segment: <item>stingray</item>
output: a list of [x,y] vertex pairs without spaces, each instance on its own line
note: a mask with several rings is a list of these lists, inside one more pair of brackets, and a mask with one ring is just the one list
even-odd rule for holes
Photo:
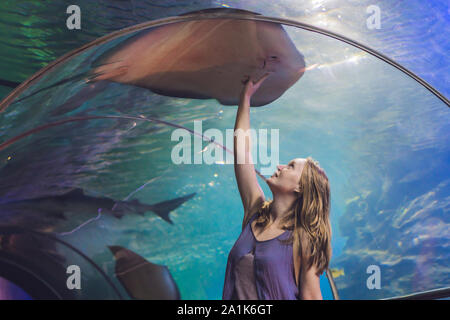
[[[99,57],[95,64],[100,65],[93,70],[92,81],[107,80],[143,87],[164,96],[199,99],[217,99],[222,105],[238,105],[242,82],[248,75],[254,79],[260,78],[267,72],[272,73],[252,98],[252,107],[265,105],[277,99],[303,75],[305,66],[304,58],[298,51],[281,25],[274,23],[249,20],[223,19],[209,19],[175,23],[151,29],[131,37],[112,50]],[[249,15],[246,11],[243,15]]]
[[[34,92],[30,96],[54,86],[81,79],[89,83],[94,84],[104,80],[146,88],[157,94],[170,97],[201,99],[215,99],[223,105],[238,105],[243,80],[260,78],[267,73],[271,73],[251,99],[251,106],[261,106],[269,104],[278,98],[302,76],[305,70],[304,58],[281,25],[276,23],[241,19],[220,18],[221,12],[228,13],[229,9],[220,8],[207,11],[216,13],[217,19],[202,19],[173,23],[141,31],[125,40],[118,45],[99,56],[93,63],[89,72],[75,76]],[[74,109],[86,100],[84,96],[92,98],[95,87],[81,90],[77,95],[79,102],[70,107]],[[232,9],[233,13],[245,17],[258,15],[248,11]],[[205,11],[200,11],[187,14],[191,16],[202,15]],[[103,85],[97,89],[104,90]]]
[[135,299],[144,300],[179,300],[181,297],[178,288],[167,267],[162,265],[158,265],[150,262],[132,251],[119,246],[110,246],[109,248],[113,254],[116,261],[115,270],[116,276],[131,297]]

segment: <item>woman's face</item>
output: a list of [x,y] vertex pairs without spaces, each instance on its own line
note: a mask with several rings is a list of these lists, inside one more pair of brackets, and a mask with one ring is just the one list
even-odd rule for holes
[[300,178],[305,164],[307,159],[301,158],[297,158],[292,160],[286,165],[278,165],[277,169],[271,177],[266,181],[273,192],[275,190],[283,192],[293,192],[294,190],[298,190]]

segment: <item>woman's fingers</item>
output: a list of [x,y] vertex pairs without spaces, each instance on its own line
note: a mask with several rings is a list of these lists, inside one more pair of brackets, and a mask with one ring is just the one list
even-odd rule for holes
[[268,72],[259,80],[258,79],[258,83],[260,83],[264,81],[264,80],[272,73]]
[[243,80],[240,81],[244,84],[243,93],[246,94],[251,97],[258,89],[262,82],[269,76],[271,72],[268,72],[262,76],[259,80],[255,82],[253,81],[251,76],[249,75],[245,75]]
[[263,75],[259,80],[254,83],[256,85],[260,85],[270,74],[271,73],[267,73]]
[[241,80],[242,83],[245,84],[249,81],[252,80],[252,84],[254,84],[254,85],[262,83],[271,73],[272,72],[268,72],[262,76],[257,82],[253,81],[250,75],[246,75],[244,76],[244,80]]
[[259,79],[255,84],[254,82],[254,87],[259,87],[264,80],[271,74],[269,73],[267,73]]
[[245,75],[244,78],[244,80],[240,81],[244,84],[247,84],[248,82],[251,78],[249,75]]

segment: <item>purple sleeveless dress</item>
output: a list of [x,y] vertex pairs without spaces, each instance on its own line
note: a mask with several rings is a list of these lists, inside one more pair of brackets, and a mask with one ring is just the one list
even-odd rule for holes
[[289,238],[290,231],[286,231],[278,237],[263,241],[257,241],[251,228],[251,223],[258,215],[256,212],[250,219],[232,248],[229,254],[227,263],[222,300],[295,300],[299,299],[299,293],[295,281],[292,244],[283,244],[278,240],[285,240]]

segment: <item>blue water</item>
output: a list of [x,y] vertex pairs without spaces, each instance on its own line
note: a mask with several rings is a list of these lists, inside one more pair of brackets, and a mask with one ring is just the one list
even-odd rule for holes
[[[286,26],[287,32],[311,69],[279,99],[265,107],[251,109],[252,127],[256,129],[280,129],[280,163],[286,163],[293,158],[311,156],[319,161],[330,179],[332,206],[331,211],[333,256],[330,267],[340,271],[336,281],[340,296],[345,299],[377,299],[448,286],[450,279],[447,269],[449,262],[449,152],[448,107],[419,84],[393,67],[362,51],[324,36]],[[175,128],[159,123],[141,120],[97,119],[62,124],[30,135],[0,151],[0,196],[2,201],[56,194],[78,187],[93,196],[106,196],[117,200],[136,199],[144,203],[154,203],[196,192],[196,196],[171,214],[174,226],[149,213],[143,216],[129,214],[118,220],[105,215],[74,232],[59,237],[80,249],[114,279],[114,262],[106,245],[123,245],[154,263],[167,265],[179,288],[183,299],[220,299],[228,252],[239,235],[243,213],[232,164],[174,165],[169,159],[175,143],[169,138]],[[102,93],[73,109],[60,107],[87,85],[80,81],[62,85],[10,106],[0,116],[1,143],[28,130],[55,121],[85,114],[152,117],[194,129],[194,120],[202,120],[203,129],[216,128],[222,131],[233,128],[236,108],[222,106],[213,100],[194,100],[163,97],[141,88],[112,83]],[[406,7],[419,18],[427,12],[413,9],[419,5],[411,2],[385,3],[387,22],[377,35],[341,22],[348,15],[356,26],[364,21],[355,18],[365,4],[350,9],[329,7],[336,4],[320,0],[306,17],[317,22],[322,17],[324,26],[358,40],[372,41],[387,53],[396,52],[395,58],[417,72],[448,96],[448,39],[440,39],[442,26],[448,26],[448,16],[421,24],[417,28],[428,28],[432,35],[421,45],[411,47],[418,55],[412,60],[408,50],[404,52],[384,43],[408,43],[408,32],[400,33],[400,39],[389,38],[400,29],[416,26],[402,19],[395,20],[396,12]],[[90,62],[108,48],[124,39],[118,39],[77,56],[40,79],[26,90],[19,98],[57,81],[89,69]],[[91,217],[74,207],[67,221],[42,222],[41,230],[55,234],[70,231]],[[370,290],[366,285],[369,265],[378,265],[381,271],[381,289]],[[268,5],[252,9],[252,4],[244,8],[273,16]],[[320,284],[325,298],[332,298],[326,280],[323,276]],[[298,5],[298,12],[285,10],[277,15],[292,18],[303,9]],[[442,2],[429,3],[430,9],[442,12]],[[433,60],[431,69],[426,69],[417,59]],[[269,188],[260,181],[267,198],[271,196]],[[434,52],[426,41],[439,48]]]

